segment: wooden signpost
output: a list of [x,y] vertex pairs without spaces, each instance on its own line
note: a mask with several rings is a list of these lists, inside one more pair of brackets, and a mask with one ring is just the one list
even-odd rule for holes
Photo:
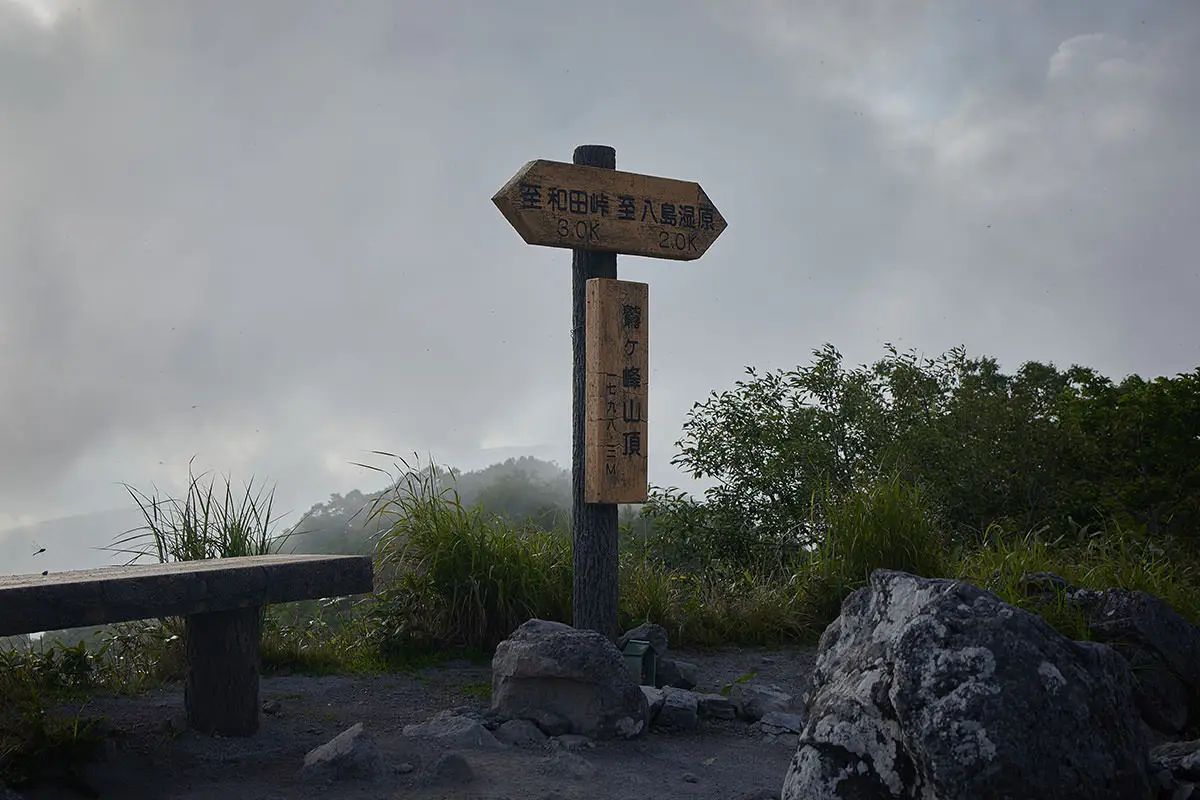
[[527,244],[618,253],[679,260],[698,259],[727,226],[725,221],[698,184],[595,167],[542,160],[529,161],[492,199],[494,203]]
[[528,162],[491,200],[527,244],[573,249],[573,432],[572,463],[573,529],[573,611],[575,628],[597,630],[615,642],[617,636],[618,586],[617,504],[643,503],[647,500],[648,322],[648,285],[616,280],[617,253],[678,260],[698,259],[728,225],[697,183],[615,171],[615,149],[597,144],[576,147],[572,164],[542,160]]

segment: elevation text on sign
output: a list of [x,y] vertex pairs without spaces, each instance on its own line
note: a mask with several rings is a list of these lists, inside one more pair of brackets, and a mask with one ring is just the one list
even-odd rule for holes
[[725,228],[727,223],[697,183],[544,160],[529,161],[492,199],[494,203],[527,244],[620,253],[678,260],[692,260],[700,257]]

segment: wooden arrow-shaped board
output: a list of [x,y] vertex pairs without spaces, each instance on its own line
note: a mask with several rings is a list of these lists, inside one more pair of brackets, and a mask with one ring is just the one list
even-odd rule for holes
[[494,203],[527,244],[618,253],[679,260],[697,260],[728,225],[698,183],[545,160],[530,161],[493,198]]

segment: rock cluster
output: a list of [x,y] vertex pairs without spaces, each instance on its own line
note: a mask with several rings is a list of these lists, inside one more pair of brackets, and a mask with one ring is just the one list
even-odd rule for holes
[[[1033,597],[1072,604],[1087,620],[1090,641],[1071,641],[1038,617],[970,584],[879,570],[843,604],[842,613],[821,636],[817,663],[803,697],[794,698],[779,687],[754,681],[732,683],[720,692],[697,691],[697,667],[669,657],[666,630],[649,622],[627,632],[616,645],[598,634],[535,618],[522,625],[498,648],[493,661],[492,707],[482,715],[465,708],[443,711],[426,722],[404,727],[405,735],[449,750],[418,772],[421,785],[459,785],[475,779],[464,753],[513,747],[545,750],[538,770],[572,781],[594,780],[597,769],[584,755],[599,739],[635,739],[648,733],[696,730],[703,720],[744,722],[766,740],[795,750],[778,796],[785,800],[995,799],[1200,800],[1200,632],[1162,601],[1142,592],[1079,590],[1057,575],[1025,575],[1024,588]],[[353,777],[378,778],[386,769],[360,724],[307,755],[304,772],[328,780]],[[632,638],[650,642],[658,658],[656,686],[639,685],[628,672],[619,650]],[[392,769],[409,773],[418,767],[403,762]]]

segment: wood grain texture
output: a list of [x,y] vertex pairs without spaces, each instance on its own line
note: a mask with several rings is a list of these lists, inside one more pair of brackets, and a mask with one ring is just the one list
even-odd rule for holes
[[[586,285],[591,278],[617,278],[617,253],[574,248],[572,252],[572,450],[573,624],[575,628],[597,631],[615,643],[618,633],[619,558],[618,547],[618,505],[589,503],[584,500],[586,373]],[[616,150],[606,145],[582,145],[574,149],[573,160],[576,164],[604,170],[616,170]]]
[[693,260],[701,257],[728,225],[698,183],[624,172],[599,167],[540,160],[528,162],[493,198],[493,202],[527,244],[589,250],[676,260]]
[[646,502],[648,490],[647,471],[649,357],[648,352],[648,284],[600,278],[587,281],[587,316],[586,323],[587,381],[585,471],[585,501],[591,503],[636,504]]
[[352,595],[373,592],[373,571],[370,556],[274,555],[101,568],[39,575],[0,576],[0,636],[172,616],[181,616],[256,607],[298,600]]
[[251,736],[258,730],[260,719],[260,640],[263,614],[260,607],[189,615],[185,620],[186,643],[185,707],[188,726],[202,733],[226,736]]

